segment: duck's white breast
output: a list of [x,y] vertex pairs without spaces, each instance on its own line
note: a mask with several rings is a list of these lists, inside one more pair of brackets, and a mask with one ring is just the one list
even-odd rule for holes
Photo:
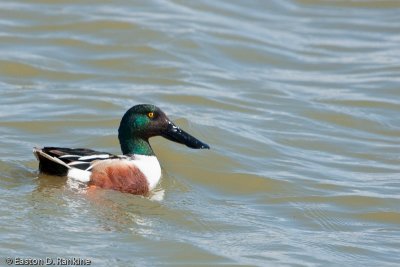
[[134,155],[134,159],[133,161],[134,165],[138,167],[141,172],[143,173],[147,180],[149,184],[149,190],[151,190],[155,188],[159,181],[161,177],[161,168],[158,160],[156,156],[136,155]]

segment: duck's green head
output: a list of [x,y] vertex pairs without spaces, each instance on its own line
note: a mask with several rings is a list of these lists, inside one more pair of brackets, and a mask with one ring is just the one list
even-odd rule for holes
[[172,141],[183,144],[191,148],[198,149],[209,149],[209,146],[182,130],[173,123],[170,120],[158,107],[148,104],[141,104],[132,107],[126,112],[122,118],[118,132],[120,132],[118,136],[123,154],[130,154],[153,155],[154,154],[148,141],[149,138],[155,136],[162,136]]

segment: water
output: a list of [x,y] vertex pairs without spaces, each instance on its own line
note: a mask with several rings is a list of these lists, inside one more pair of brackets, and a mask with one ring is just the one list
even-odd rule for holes
[[[91,260],[93,266],[232,266],[396,266],[400,260],[400,200],[399,196],[400,100],[400,1],[287,0],[265,1],[87,1],[18,1],[0,2],[0,241],[1,265],[6,257],[61,258],[78,257]],[[152,103],[161,107],[177,124],[211,146],[211,151],[195,151],[160,138],[153,138],[152,144],[163,168],[163,179],[157,190],[165,193],[161,201],[105,190],[90,194],[78,190],[65,179],[38,174],[36,161],[31,152],[32,147],[47,145],[90,148],[120,154],[116,133],[120,118],[129,107],[139,103]]]

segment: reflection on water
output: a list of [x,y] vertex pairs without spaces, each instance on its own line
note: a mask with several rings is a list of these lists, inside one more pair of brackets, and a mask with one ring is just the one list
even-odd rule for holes
[[[0,248],[4,256],[35,257],[85,257],[98,266],[155,265],[233,265],[282,266],[344,265],[392,266],[400,260],[398,255],[400,216],[398,191],[399,185],[400,110],[399,83],[400,59],[398,18],[400,1],[335,1],[301,0],[233,2],[219,1],[114,1],[89,2],[43,1],[4,1],[0,6],[0,144],[1,148],[0,173]],[[176,123],[211,145],[211,150],[198,153],[161,138],[154,138],[151,142],[163,168],[163,179],[152,199],[103,190],[90,191],[65,179],[37,174],[37,164],[31,152],[33,146],[53,145],[71,147],[86,147],[120,154],[116,133],[121,116],[131,105],[150,102],[161,107]]]

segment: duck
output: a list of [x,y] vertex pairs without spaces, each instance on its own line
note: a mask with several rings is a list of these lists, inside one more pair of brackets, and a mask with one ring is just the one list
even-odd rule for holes
[[123,155],[117,155],[85,148],[43,147],[34,147],[33,152],[39,162],[39,172],[50,175],[67,177],[85,184],[90,188],[99,188],[115,190],[125,193],[146,196],[156,187],[161,178],[161,169],[160,164],[149,142],[150,137],[161,136],[171,141],[185,145],[193,149],[210,149],[209,145],[199,140],[183,130],[171,121],[161,109],[151,104],[140,104],[132,107],[122,116],[118,130],[118,137],[121,149]]

